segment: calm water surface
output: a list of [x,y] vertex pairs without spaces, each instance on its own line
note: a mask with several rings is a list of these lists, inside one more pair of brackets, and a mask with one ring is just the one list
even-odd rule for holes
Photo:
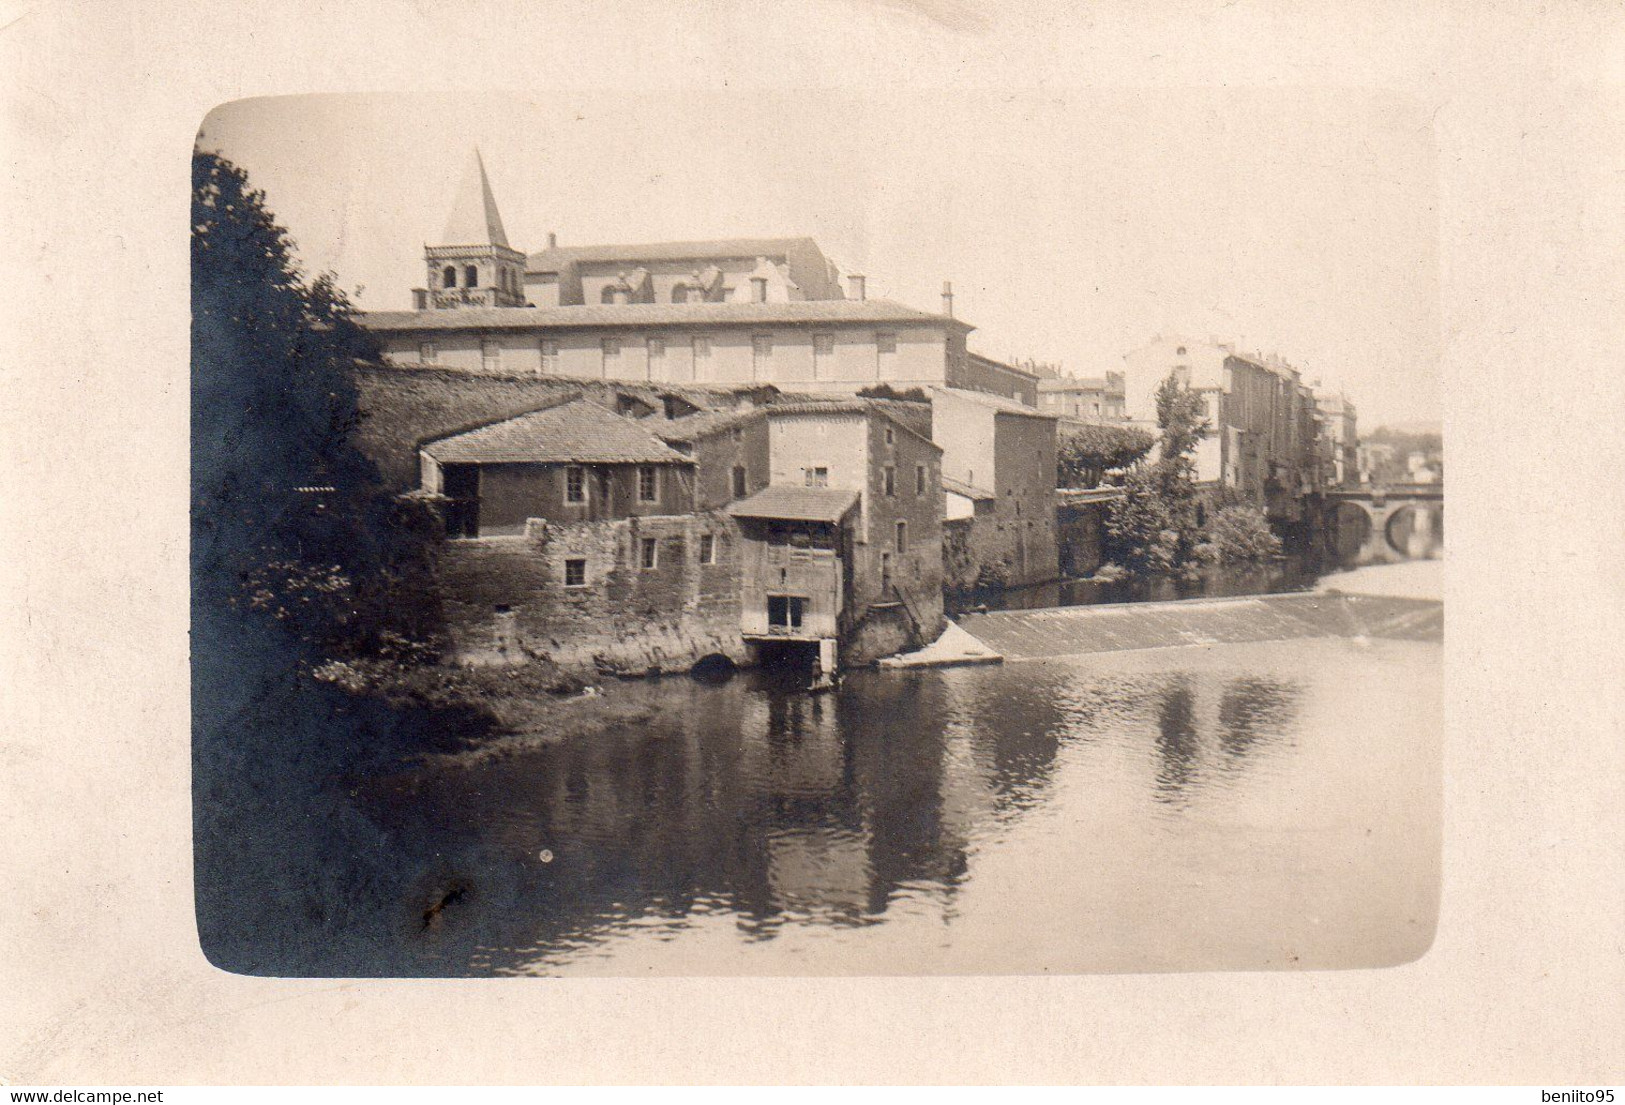
[[565,703],[556,733],[498,738],[364,786],[356,798],[379,826],[433,850],[436,868],[399,921],[425,974],[879,974],[1380,966],[1411,960],[1430,944],[1437,904],[1440,836],[1440,647],[1434,643],[1334,639],[1160,650],[912,673],[852,673],[836,693],[809,697],[753,674],[714,687],[683,679],[611,685],[604,697]]

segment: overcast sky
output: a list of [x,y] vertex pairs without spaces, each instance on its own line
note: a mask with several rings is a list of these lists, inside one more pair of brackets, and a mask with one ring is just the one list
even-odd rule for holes
[[1099,92],[742,93],[588,94],[531,100],[498,96],[296,97],[241,101],[220,107],[204,122],[202,144],[242,164],[294,238],[308,271],[332,269],[365,309],[405,309],[423,280],[422,247],[440,235],[472,146],[480,146],[512,245],[539,250],[552,230],[563,245],[746,236],[813,236],[842,270],[870,276],[870,294],[936,311],[943,280],[954,282],[957,315],[976,326],[971,348],[997,358],[1039,358],[1086,376],[1121,367],[1121,354],[1160,333],[1233,340],[1248,349],[1277,353],[1355,400],[1362,426],[1439,418],[1436,171],[1430,120],[1419,104],[1378,92],[1191,91]]

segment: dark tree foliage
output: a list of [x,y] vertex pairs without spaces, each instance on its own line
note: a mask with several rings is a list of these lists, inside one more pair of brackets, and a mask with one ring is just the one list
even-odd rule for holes
[[922,388],[917,387],[899,390],[886,383],[881,383],[864,387],[856,392],[857,396],[867,398],[923,402],[928,401],[928,397]]
[[1063,488],[1090,488],[1098,486],[1106,472],[1128,468],[1138,463],[1148,454],[1155,442],[1151,435],[1137,428],[1095,424],[1063,423],[1057,439],[1057,486]]
[[1204,415],[1202,396],[1181,385],[1172,374],[1157,389],[1156,400],[1159,429],[1157,461],[1134,471],[1125,482],[1125,495],[1114,503],[1106,527],[1108,559],[1133,573],[1142,574],[1186,571],[1194,565],[1200,540],[1197,506],[1195,450],[1210,427]]
[[412,841],[387,839],[335,781],[380,774],[478,724],[431,711],[403,711],[308,677],[311,668],[335,656],[388,652],[435,627],[432,590],[424,576],[429,548],[417,515],[396,506],[351,440],[359,418],[350,368],[377,351],[330,277],[301,278],[289,239],[240,169],[215,154],[195,153],[192,182],[192,778],[196,914],[202,949],[216,967],[257,975],[403,974],[426,969],[403,959],[396,917],[421,913],[416,894],[439,860]]
[[351,317],[350,302],[328,273],[306,281],[295,263],[292,244],[242,170],[217,154],[194,153],[192,185],[192,509],[194,601],[210,613],[278,624],[301,659],[376,651],[433,631],[433,612],[421,579],[427,553],[419,520],[385,493],[373,464],[356,449],[353,438],[360,419],[351,371],[357,359],[377,359],[377,343]]

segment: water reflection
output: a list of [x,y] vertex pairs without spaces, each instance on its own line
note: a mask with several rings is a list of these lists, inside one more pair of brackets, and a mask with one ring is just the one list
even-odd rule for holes
[[[951,915],[978,852],[994,845],[1026,812],[1049,807],[1061,758],[1098,755],[1103,773],[1132,762],[1135,745],[1156,764],[1148,794],[1174,814],[1216,788],[1240,785],[1234,771],[1292,729],[1301,687],[1289,681],[1178,671],[1090,678],[1071,664],[1029,664],[1004,670],[852,675],[835,695],[790,694],[745,677],[722,687],[670,681],[617,688],[618,713],[560,739],[523,742],[498,757],[478,753],[444,759],[372,786],[363,796],[373,816],[399,837],[434,841],[436,853],[412,881],[405,912],[412,923],[432,908],[435,922],[414,945],[415,973],[555,969],[586,953],[607,936],[637,930],[656,940],[675,940],[700,918],[728,916],[746,942],[771,941],[789,926],[872,927],[900,907]],[[1094,801],[1117,803],[1133,796],[1118,779],[1103,779]]]

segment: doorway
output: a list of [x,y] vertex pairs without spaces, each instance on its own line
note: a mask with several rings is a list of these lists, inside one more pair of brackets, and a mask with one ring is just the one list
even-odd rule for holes
[[479,466],[471,464],[448,464],[442,468],[442,492],[450,500],[446,510],[447,535],[451,538],[473,538],[479,536]]

